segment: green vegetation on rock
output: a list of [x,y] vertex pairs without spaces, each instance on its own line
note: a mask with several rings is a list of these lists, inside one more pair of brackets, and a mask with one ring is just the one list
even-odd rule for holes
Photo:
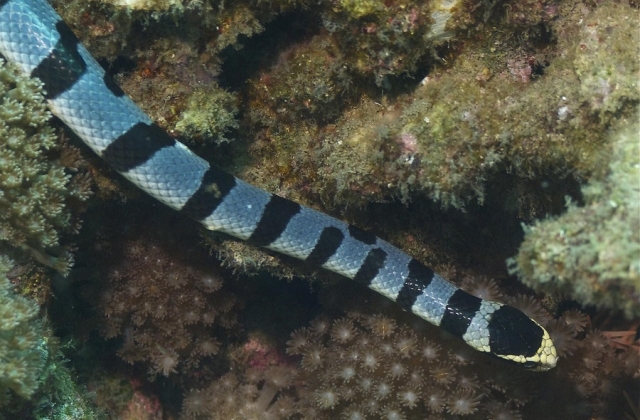
[[536,290],[566,295],[582,303],[621,312],[628,318],[640,317],[640,144],[638,136],[640,125],[634,124],[612,136],[613,155],[608,174],[604,179],[591,181],[582,188],[585,203],[583,207],[569,201],[567,212],[561,216],[549,218],[525,227],[525,238],[517,255],[509,261],[511,272],[517,274],[522,281]]

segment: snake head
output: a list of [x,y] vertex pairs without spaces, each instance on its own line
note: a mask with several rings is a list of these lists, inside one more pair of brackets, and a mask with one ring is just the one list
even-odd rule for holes
[[555,367],[558,360],[557,352],[548,332],[537,322],[527,316],[519,310],[507,305],[501,305],[491,316],[488,324],[489,334],[489,348],[491,353],[498,357],[518,365],[524,368],[536,371],[546,371]]

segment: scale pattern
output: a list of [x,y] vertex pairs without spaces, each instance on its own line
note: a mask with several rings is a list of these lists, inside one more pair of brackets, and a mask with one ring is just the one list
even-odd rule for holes
[[214,167],[167,134],[136,106],[109,77],[45,0],[0,0],[0,53],[7,59],[18,64],[24,73],[42,79],[51,111],[58,117],[106,162],[141,189],[164,204],[200,222],[209,229],[224,232],[249,242],[305,261],[311,265],[331,270],[375,290],[409,311],[461,338],[475,349],[535,370],[548,370],[556,365],[557,354],[547,331],[517,309],[499,303],[482,300],[463,291],[399,249],[363,230],[248,184]]

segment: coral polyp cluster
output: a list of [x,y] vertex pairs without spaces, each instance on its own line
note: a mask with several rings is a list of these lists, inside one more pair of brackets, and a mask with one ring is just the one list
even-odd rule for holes
[[240,306],[235,296],[224,288],[225,275],[206,253],[198,249],[180,232],[168,236],[151,233],[140,224],[135,224],[127,236],[103,236],[98,243],[99,254],[97,267],[101,281],[88,292],[97,303],[102,313],[102,331],[106,338],[121,337],[123,343],[117,354],[128,363],[145,363],[152,375],[169,376],[178,373],[184,375],[200,367],[218,353],[221,344],[219,336],[223,331],[231,329],[236,325],[237,310]]
[[482,406],[492,399],[483,388],[483,383],[474,373],[467,353],[463,350],[453,352],[384,315],[364,315],[353,313],[345,317],[334,320],[319,319],[313,322],[311,328],[296,330],[288,344],[287,353],[301,357],[299,379],[302,383],[300,409],[303,414],[314,413],[318,419],[346,418],[351,419],[377,418],[392,419],[418,418],[426,412],[445,418],[456,415],[465,417],[477,414],[481,417],[487,414],[481,414]]
[[39,309],[37,304],[15,293],[7,275],[14,265],[6,256],[0,255],[0,408],[9,402],[12,392],[22,398],[29,398],[38,388],[38,382],[44,370],[46,358],[46,353],[43,348],[42,336],[43,332],[41,324],[37,317]]
[[292,386],[295,376],[295,370],[289,367],[270,367],[265,370],[253,369],[241,376],[231,373],[225,375],[204,389],[190,391],[185,397],[183,404],[183,412],[186,418],[195,418],[215,420],[244,419],[267,420],[283,420],[290,419],[297,412],[294,400],[289,396],[276,395]]
[[[339,319],[317,318],[310,327],[297,330],[291,335],[287,351],[290,355],[301,358],[297,381],[297,407],[302,418],[329,419],[341,418],[354,419],[449,419],[465,418],[476,419],[568,418],[582,409],[598,418],[610,418],[618,409],[612,400],[619,400],[618,388],[628,389],[631,379],[620,372],[636,372],[640,366],[637,349],[617,347],[591,326],[588,317],[578,310],[567,310],[559,319],[544,323],[558,346],[563,363],[552,377],[509,367],[473,352],[456,342],[439,343],[430,335],[432,328],[410,328],[384,314],[351,313]],[[538,301],[529,301],[528,306],[540,312],[544,311]],[[590,402],[588,407],[583,406],[586,397]],[[600,382],[595,378],[607,378]]]
[[7,245],[25,251],[37,260],[64,273],[68,271],[72,259],[70,253],[61,248],[60,237],[63,233],[75,231],[79,225],[69,207],[70,203],[86,200],[90,192],[84,178],[78,177],[72,182],[72,175],[65,170],[64,162],[61,156],[65,154],[69,159],[74,152],[69,148],[64,149],[55,136],[52,128],[49,124],[50,114],[46,107],[40,82],[20,75],[17,67],[0,59],[0,244],[5,250]]

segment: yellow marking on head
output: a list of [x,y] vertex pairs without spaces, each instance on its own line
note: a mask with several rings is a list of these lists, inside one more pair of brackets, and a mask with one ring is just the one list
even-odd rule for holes
[[539,368],[535,370],[544,371],[551,369],[556,366],[558,359],[557,351],[547,331],[543,328],[544,332],[541,345],[536,354],[539,358],[540,362]]
[[[510,362],[519,364],[534,363],[535,367],[529,369],[536,371],[546,371],[555,367],[559,358],[558,359],[557,351],[547,331],[538,323],[534,320],[532,320],[543,330],[543,334],[540,346],[539,348],[533,356],[527,357],[523,355],[503,355],[495,354],[499,357]],[[484,352],[490,353],[490,348],[487,346],[477,346],[471,345],[477,350]]]
[[497,355],[502,358],[517,363],[523,363],[532,362],[536,364],[536,366],[530,370],[539,371],[546,371],[555,367],[558,360],[557,351],[547,331],[541,326],[539,327],[544,331],[540,347],[536,352],[536,354],[530,357],[526,357],[521,355]]

